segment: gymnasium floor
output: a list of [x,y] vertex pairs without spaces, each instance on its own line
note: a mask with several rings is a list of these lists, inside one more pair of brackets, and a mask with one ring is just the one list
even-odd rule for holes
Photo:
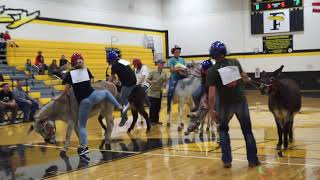
[[[153,179],[259,179],[320,179],[320,98],[303,98],[303,107],[300,114],[296,116],[294,124],[294,141],[290,146],[289,150],[278,152],[275,148],[277,141],[277,133],[273,117],[268,111],[266,105],[267,97],[259,95],[255,92],[248,92],[248,96],[253,129],[258,148],[258,155],[263,165],[256,168],[248,168],[246,158],[246,149],[242,134],[236,119],[231,120],[230,131],[233,154],[233,165],[231,169],[224,169],[220,160],[221,152],[211,132],[205,132],[201,139],[198,133],[192,133],[186,137],[183,132],[177,132],[177,121],[173,121],[173,125],[169,129],[165,126],[154,126],[151,133],[147,135],[139,123],[130,136],[125,133],[131,123],[127,122],[126,127],[118,128],[118,120],[116,120],[112,136],[113,140],[111,147],[104,147],[103,132],[95,118],[90,120],[88,126],[88,135],[90,151],[88,158],[79,158],[76,152],[78,141],[73,133],[71,147],[66,156],[59,156],[59,150],[62,146],[66,128],[63,122],[57,122],[57,135],[58,145],[54,146],[45,144],[37,133],[26,134],[30,124],[13,125],[0,127],[0,158],[0,179],[40,179],[44,177],[51,179]],[[166,116],[162,107],[161,121],[166,123]],[[185,118],[185,127],[187,124],[187,118]],[[172,116],[176,118],[176,113]]]

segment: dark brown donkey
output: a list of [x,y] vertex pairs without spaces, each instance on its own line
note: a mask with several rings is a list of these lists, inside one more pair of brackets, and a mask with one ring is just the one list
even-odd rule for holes
[[260,81],[264,84],[259,88],[263,94],[267,93],[269,97],[268,102],[269,110],[273,113],[277,126],[278,133],[279,139],[276,149],[281,151],[281,147],[283,142],[283,135],[284,137],[284,149],[288,149],[288,136],[291,143],[293,140],[293,122],[295,114],[299,112],[301,108],[301,96],[300,89],[296,83],[296,82],[290,79],[279,79],[279,77],[283,68],[283,64],[280,68],[273,72],[262,72]]

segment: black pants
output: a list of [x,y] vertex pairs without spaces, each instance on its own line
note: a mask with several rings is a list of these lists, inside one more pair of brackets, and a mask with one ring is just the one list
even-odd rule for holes
[[161,107],[162,94],[161,93],[160,98],[148,97],[150,102],[150,106],[149,113],[151,121],[151,123],[155,123],[159,122],[159,115]]

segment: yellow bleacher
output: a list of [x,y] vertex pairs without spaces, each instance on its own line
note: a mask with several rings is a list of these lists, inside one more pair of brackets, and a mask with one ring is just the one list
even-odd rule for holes
[[[106,58],[105,48],[111,45],[103,44],[88,43],[70,42],[48,41],[32,40],[16,39],[15,42],[19,44],[19,48],[7,47],[7,57],[9,65],[16,66],[18,70],[23,70],[27,59],[31,59],[32,63],[34,62],[36,56],[38,51],[41,51],[47,65],[50,65],[53,59],[59,60],[62,54],[63,54],[69,59],[72,54],[76,52],[80,53],[84,56],[86,65],[90,69],[96,80],[105,79],[105,71],[107,67]],[[140,58],[144,64],[148,65],[152,70],[154,67],[152,49],[146,49],[142,46],[120,45],[115,45],[112,47],[120,49],[122,54],[122,58],[131,61],[135,58]],[[46,76],[35,77],[39,80],[51,80]]]

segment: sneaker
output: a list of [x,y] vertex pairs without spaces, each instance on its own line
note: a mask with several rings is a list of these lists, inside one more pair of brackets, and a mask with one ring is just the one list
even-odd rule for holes
[[130,104],[128,102],[127,104],[123,106],[122,113],[126,112],[130,106]]
[[127,120],[127,119],[122,118],[119,124],[120,127],[124,126]]
[[88,147],[82,148],[84,147],[79,147],[77,150],[78,154],[81,156],[86,154],[90,152],[89,151]]
[[255,167],[260,165],[261,163],[262,162],[258,161],[253,163],[249,162],[248,166],[251,167]]
[[232,166],[232,164],[230,163],[223,163],[223,167],[226,168],[231,168]]

